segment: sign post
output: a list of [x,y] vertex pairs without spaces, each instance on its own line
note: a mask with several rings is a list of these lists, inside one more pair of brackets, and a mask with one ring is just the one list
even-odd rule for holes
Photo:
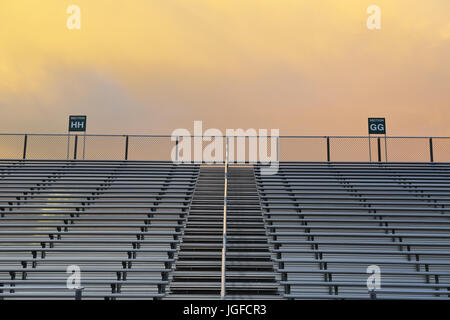
[[[387,149],[386,128],[386,122],[385,118],[368,118],[369,143],[369,154],[370,162],[372,161],[371,158],[371,144],[370,135],[373,134],[384,134],[385,144],[385,160],[387,163]],[[380,153],[380,148],[378,148],[378,152]],[[381,155],[379,154],[379,159],[381,159]],[[378,142],[379,144],[379,139]]]
[[[83,161],[85,158],[85,148],[86,134],[86,130],[87,116],[85,115],[70,115],[69,118],[68,139],[67,159],[69,159],[70,139],[70,132],[84,132],[83,149]],[[74,159],[76,159],[76,153],[77,145],[75,145],[74,154]],[[76,142],[74,143],[77,143],[77,139],[75,140]]]

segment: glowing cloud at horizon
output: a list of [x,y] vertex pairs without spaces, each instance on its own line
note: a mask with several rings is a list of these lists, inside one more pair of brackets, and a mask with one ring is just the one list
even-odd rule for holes
[[[390,135],[450,135],[450,0],[367,1],[363,0],[284,1],[262,0],[237,1],[201,0],[186,1],[176,0],[91,1],[85,0],[24,0],[0,2],[0,100],[2,132],[65,132],[68,114],[88,114],[90,133],[170,133],[173,129],[182,127],[191,128],[194,120],[203,120],[206,126],[221,128],[280,128],[280,134],[366,134],[368,116],[386,116]],[[381,8],[382,30],[368,30],[366,8],[374,3]],[[66,9],[71,3],[81,7],[81,30],[68,30]]]

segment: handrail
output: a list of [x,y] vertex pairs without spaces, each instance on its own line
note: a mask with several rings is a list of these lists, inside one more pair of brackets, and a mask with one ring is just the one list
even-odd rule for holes
[[[0,151],[6,150],[6,155],[0,154],[0,159],[19,159],[36,158],[36,150],[38,150],[43,158],[49,156],[54,159],[55,157],[51,150],[45,149],[39,151],[39,147],[44,143],[48,145],[53,141],[49,141],[44,137],[54,137],[65,138],[67,143],[64,159],[71,160],[73,154],[74,161],[78,156],[78,152],[82,148],[78,148],[79,136],[83,137],[82,159],[85,160],[86,144],[86,139],[97,145],[99,141],[94,138],[97,137],[112,138],[114,143],[124,144],[121,147],[124,156],[117,156],[117,149],[112,157],[116,160],[120,157],[125,160],[135,160],[143,156],[130,157],[129,147],[134,145],[132,154],[138,153],[144,148],[139,148],[139,138],[146,139],[150,139],[150,142],[158,142],[162,141],[169,147],[175,144],[171,151],[164,155],[160,158],[169,160],[175,150],[175,162],[179,162],[178,154],[181,149],[185,150],[185,145],[190,145],[189,142],[180,146],[180,141],[187,138],[194,139],[194,151],[196,147],[195,139],[201,138],[201,143],[208,141],[212,138],[219,139],[220,144],[216,144],[222,146],[225,141],[230,145],[235,139],[248,138],[250,143],[250,138],[255,139],[253,145],[258,144],[259,148],[267,148],[266,152],[270,151],[267,141],[258,141],[259,138],[271,138],[270,145],[271,157],[274,156],[272,152],[276,152],[276,163],[282,160],[281,152],[287,149],[290,154],[289,147],[291,141],[295,142],[295,139],[305,139],[311,141],[320,143],[320,148],[325,148],[321,151],[321,155],[316,155],[316,161],[331,161],[335,162],[338,158],[340,145],[338,140],[353,139],[351,142],[361,142],[365,139],[368,139],[368,150],[366,145],[367,141],[363,144],[358,144],[354,150],[357,152],[369,152],[367,161],[372,162],[373,155],[372,140],[376,139],[375,150],[378,162],[382,162],[382,145],[381,138],[376,136],[369,137],[367,136],[263,136],[219,135],[215,136],[181,135],[174,136],[164,135],[122,135],[88,134],[75,134],[71,133],[63,134],[26,134],[0,133]],[[416,155],[420,153],[421,157],[417,162],[445,162],[450,160],[441,143],[449,143],[450,137],[412,137],[384,136],[384,152],[385,161],[388,162],[388,151],[395,150],[395,145],[388,148],[388,143],[395,142],[405,143],[400,139],[409,139],[409,142],[414,141],[421,141],[426,143],[426,145],[422,143],[419,151],[412,149]],[[20,137],[12,142],[6,141],[4,148],[2,137]],[[98,152],[97,148],[91,148],[90,154],[94,155],[96,151],[98,156]],[[224,163],[223,159],[219,160],[207,161],[203,163],[217,162]],[[61,153],[63,144],[59,144],[57,152]],[[428,159],[424,161],[423,155],[429,154]],[[398,155],[394,151],[394,159],[398,159]],[[274,141],[277,147],[272,151]],[[159,147],[158,152],[160,153],[164,150]],[[237,154],[239,154],[241,149],[237,147]],[[36,139],[32,137],[41,137],[41,139]],[[34,150],[31,154],[28,149]],[[231,150],[234,155],[235,148]],[[58,155],[56,158],[61,157],[62,160],[62,155]],[[248,143],[244,140],[244,145]],[[87,158],[92,158],[92,156],[87,156]],[[337,160],[337,162],[342,162],[342,160]],[[314,161],[314,157],[310,161]],[[308,146],[303,145],[304,148]]]
[[[195,138],[224,138],[228,137],[237,138],[271,138],[275,136],[267,135],[258,135],[254,136],[244,135],[180,135],[158,134],[82,134],[83,136],[90,137],[127,137],[125,136],[133,137],[141,137],[168,138],[175,137],[182,138],[186,137]],[[331,135],[327,136],[319,135],[280,135],[279,138],[351,138],[376,138],[375,136],[359,135],[352,136],[350,135]],[[65,136],[63,137],[81,135],[78,133],[0,133],[0,136],[26,136],[24,135],[33,136]],[[386,138],[404,139],[408,138],[415,139],[427,139],[431,138],[435,139],[450,139],[450,136],[386,136]]]
[[224,169],[224,201],[223,224],[223,244],[222,249],[221,272],[221,290],[220,294],[221,296],[221,300],[224,300],[226,295],[226,256],[227,234],[227,198],[228,176],[228,137],[226,140],[226,147],[225,151],[226,153]]

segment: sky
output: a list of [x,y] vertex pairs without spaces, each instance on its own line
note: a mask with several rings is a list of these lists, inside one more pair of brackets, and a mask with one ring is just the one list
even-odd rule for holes
[[[367,117],[386,117],[388,135],[450,136],[450,0],[282,0],[69,0],[0,0],[0,132],[17,133],[63,133],[67,131],[69,114],[86,114],[88,118],[88,133],[167,134],[178,128],[193,129],[193,120],[203,120],[203,128],[253,128],[280,129],[280,135],[367,135]],[[381,30],[369,30],[366,25],[369,14],[365,11],[372,4],[381,8]],[[81,29],[68,30],[66,23],[68,18],[67,6],[78,5],[81,11]]]

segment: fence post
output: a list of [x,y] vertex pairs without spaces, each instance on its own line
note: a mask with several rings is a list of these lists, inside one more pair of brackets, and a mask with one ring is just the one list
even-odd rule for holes
[[433,146],[433,142],[431,136],[429,139],[430,156],[430,162],[434,162]]
[[279,153],[280,148],[279,147],[280,138],[281,137],[277,136],[277,163],[278,163],[280,158]]
[[176,160],[175,158],[177,164],[178,162],[178,150],[179,138],[177,135],[176,140]]
[[384,137],[385,145],[385,161],[388,162],[388,158],[387,145],[387,138],[385,133]]
[[69,160],[70,146],[70,132],[68,132],[67,149],[67,155],[66,159]]
[[381,162],[381,146],[380,137],[378,137],[377,140],[378,156],[378,162]]
[[74,160],[76,160],[77,156],[77,149],[78,139],[78,135],[75,135],[74,150]]
[[85,160],[85,154],[86,138],[86,132],[84,132],[83,143],[83,160]]
[[328,137],[326,137],[327,141],[327,161],[330,162],[330,138]]
[[128,149],[129,141],[129,137],[130,136],[126,135],[125,144],[125,160],[128,160]]
[[23,155],[23,159],[26,159],[27,143],[27,134],[25,134],[24,138],[24,142]]
[[226,153],[225,160],[227,165],[229,162],[229,137],[227,136],[224,138],[226,139],[225,142],[226,147],[225,149]]

